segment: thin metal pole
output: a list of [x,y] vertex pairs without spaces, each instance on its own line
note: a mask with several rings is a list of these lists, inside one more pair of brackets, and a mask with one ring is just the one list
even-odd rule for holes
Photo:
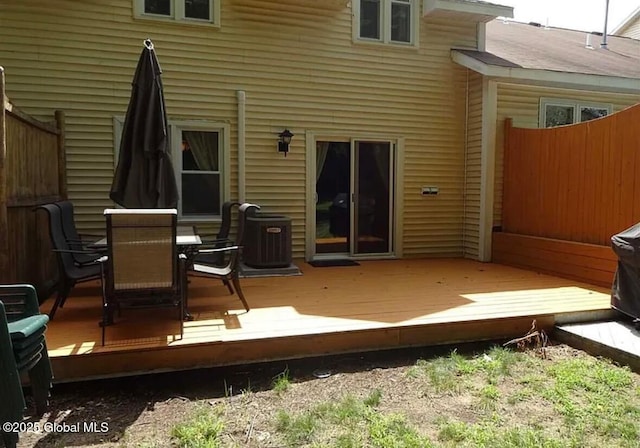
[[609,0],[606,0],[605,17],[603,36],[602,42],[600,46],[600,47],[604,49],[608,49],[607,44],[607,36],[608,32],[607,28],[608,24],[609,6]]

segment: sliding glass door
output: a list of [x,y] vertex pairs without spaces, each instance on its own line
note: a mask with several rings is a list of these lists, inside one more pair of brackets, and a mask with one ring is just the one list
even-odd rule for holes
[[391,142],[356,141],[352,145],[353,168],[352,183],[353,199],[352,216],[354,225],[352,226],[351,253],[356,254],[385,254],[391,252],[391,237],[392,197],[391,184],[392,175]]
[[315,250],[316,254],[338,254],[357,255],[388,254],[392,252],[393,220],[393,181],[394,167],[393,146],[391,142],[381,141],[354,140],[349,142],[317,141],[316,146],[316,227]]

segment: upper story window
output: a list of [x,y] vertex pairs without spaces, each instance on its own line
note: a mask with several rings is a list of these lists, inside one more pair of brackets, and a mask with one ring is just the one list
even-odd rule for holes
[[136,15],[137,17],[150,18],[162,20],[172,20],[193,23],[219,25],[219,12],[220,0],[134,0]]
[[585,103],[569,100],[546,98],[542,98],[540,102],[540,108],[539,127],[545,127],[545,128],[578,123],[587,121],[609,115],[612,109],[611,105]]
[[416,8],[417,0],[354,0],[355,11],[354,18],[354,35],[357,40],[410,45],[416,45]]

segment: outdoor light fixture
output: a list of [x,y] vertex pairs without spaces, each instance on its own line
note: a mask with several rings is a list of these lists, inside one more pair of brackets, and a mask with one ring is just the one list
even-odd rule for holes
[[294,135],[295,134],[291,133],[288,129],[286,129],[279,134],[278,149],[279,152],[283,152],[285,156],[285,158],[289,150],[289,146],[291,142],[291,140]]

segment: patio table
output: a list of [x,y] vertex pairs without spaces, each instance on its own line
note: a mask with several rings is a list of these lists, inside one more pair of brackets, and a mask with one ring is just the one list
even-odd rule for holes
[[[199,235],[196,234],[193,226],[181,225],[183,226],[177,226],[176,233],[176,244],[178,247],[180,252],[186,254],[187,251],[192,253],[197,246],[201,245],[202,241]],[[107,238],[105,237],[91,244],[90,247],[98,249],[103,249],[107,247]]]

